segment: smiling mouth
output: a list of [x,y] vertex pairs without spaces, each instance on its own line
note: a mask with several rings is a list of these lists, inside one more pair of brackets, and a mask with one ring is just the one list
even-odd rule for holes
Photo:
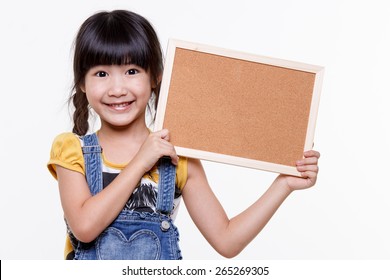
[[112,109],[118,111],[122,111],[127,110],[134,101],[128,101],[130,102],[114,103],[106,103],[107,106]]

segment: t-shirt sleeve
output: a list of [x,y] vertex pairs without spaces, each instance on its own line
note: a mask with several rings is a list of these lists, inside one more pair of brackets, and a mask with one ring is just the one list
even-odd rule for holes
[[179,189],[182,191],[187,181],[188,172],[187,169],[187,165],[188,159],[185,157],[179,157],[179,160],[178,165],[176,171],[176,183]]
[[50,159],[47,165],[48,168],[53,177],[57,179],[57,175],[56,168],[57,165],[80,173],[85,174],[84,160],[81,148],[81,144],[79,138],[75,134],[71,133],[62,133],[55,138],[53,142],[50,154]]

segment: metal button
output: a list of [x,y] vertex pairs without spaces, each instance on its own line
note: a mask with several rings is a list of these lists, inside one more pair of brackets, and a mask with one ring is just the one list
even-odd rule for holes
[[160,227],[162,231],[166,231],[169,230],[170,226],[170,223],[168,221],[164,220],[161,222],[161,223]]

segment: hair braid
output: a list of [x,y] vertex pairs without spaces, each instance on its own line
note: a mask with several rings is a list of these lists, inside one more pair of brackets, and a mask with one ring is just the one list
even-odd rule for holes
[[89,104],[87,99],[85,93],[78,91],[77,90],[73,96],[73,104],[75,108],[75,110],[73,114],[73,120],[74,126],[72,131],[78,135],[82,136],[83,135],[87,134],[89,127],[88,118],[89,120]]

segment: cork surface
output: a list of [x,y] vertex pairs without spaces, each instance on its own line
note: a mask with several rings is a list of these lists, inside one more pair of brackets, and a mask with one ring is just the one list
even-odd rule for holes
[[303,153],[315,78],[315,73],[308,72],[224,56],[195,51],[176,47],[163,126],[171,131],[171,141],[175,146],[228,155],[291,166],[295,166],[295,161],[301,158]]

